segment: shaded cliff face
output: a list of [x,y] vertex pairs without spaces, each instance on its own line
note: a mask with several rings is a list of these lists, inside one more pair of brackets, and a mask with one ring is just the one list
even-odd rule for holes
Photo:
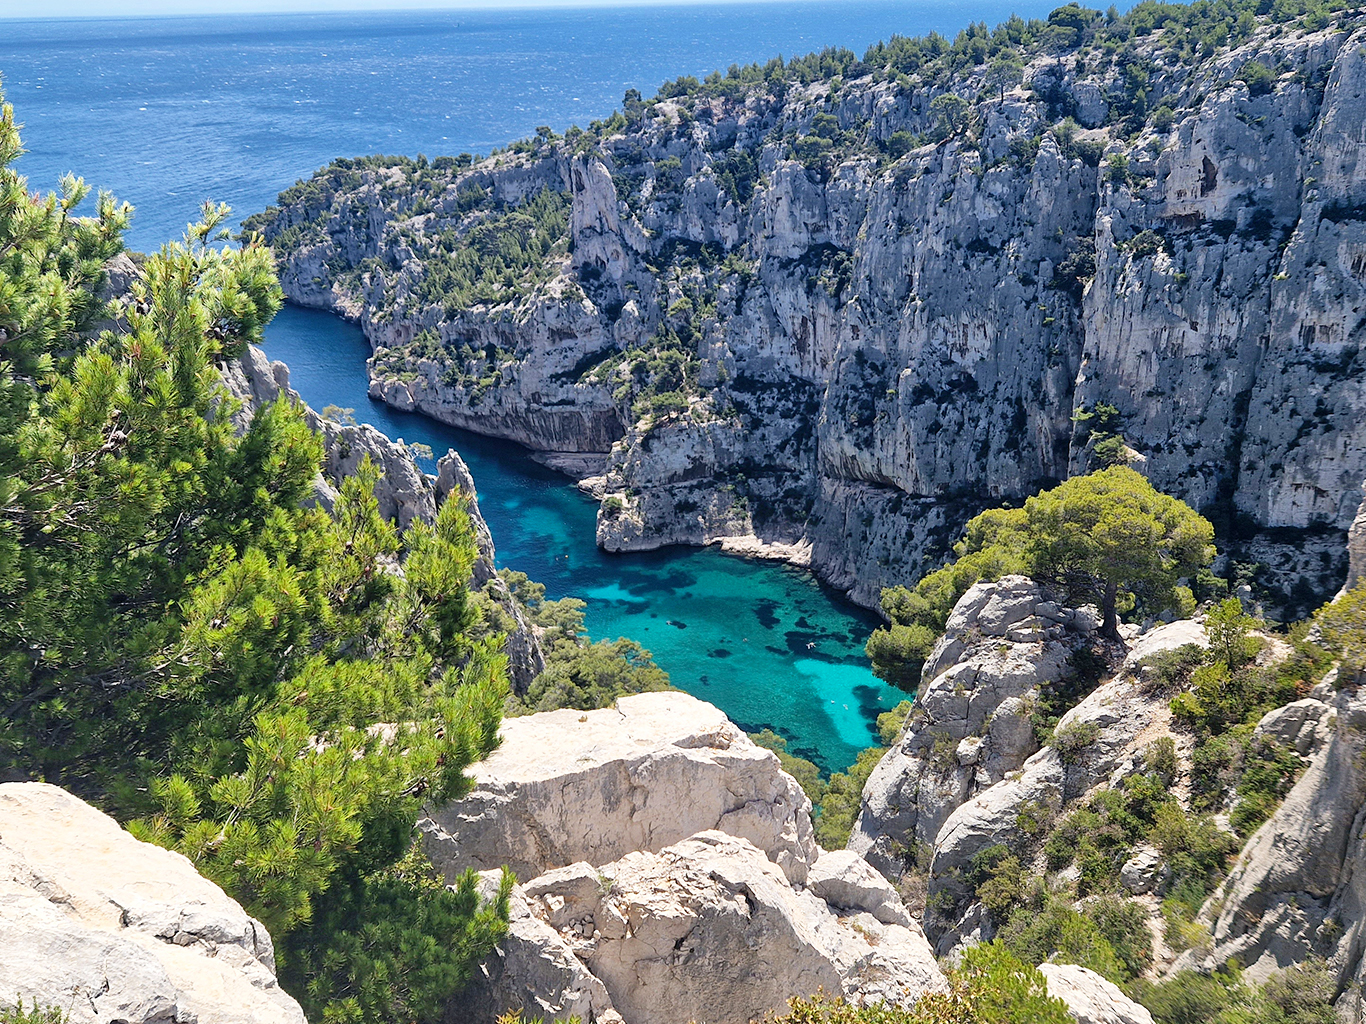
[[484,161],[338,161],[251,222],[275,247],[289,298],[357,318],[375,347],[371,392],[391,403],[596,467],[600,544],[621,550],[747,534],[800,545],[823,576],[872,605],[882,586],[915,579],[945,550],[969,515],[1094,465],[1098,406],[1156,485],[1209,512],[1234,557],[1257,563],[1285,613],[1303,612],[1339,586],[1347,568],[1340,551],[1366,474],[1366,380],[1359,349],[1366,332],[1366,41],[1359,14],[1312,29],[1247,20],[1210,56],[1182,56],[1178,32],[1062,10],[1046,25],[1017,22],[1000,31],[1023,40],[1015,71],[988,40],[979,48],[875,48],[861,61],[828,55],[801,68],[674,84],[587,132],[527,141]]

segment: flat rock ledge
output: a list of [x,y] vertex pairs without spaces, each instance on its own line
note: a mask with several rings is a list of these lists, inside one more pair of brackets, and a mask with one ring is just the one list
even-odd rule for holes
[[782,771],[776,755],[754,743],[717,708],[679,691],[624,696],[611,708],[588,712],[566,709],[504,720],[499,749],[473,769],[475,791],[418,822],[428,856],[450,879],[469,867],[482,871],[509,865],[522,880],[580,861],[598,866],[635,852],[657,852],[700,832],[713,829],[750,841],[799,885],[819,853],[810,820],[811,803],[794,779]]
[[273,945],[266,929],[179,854],[137,840],[107,816],[58,787],[40,783],[0,784],[0,1007],[13,1006],[16,998],[62,1008],[71,1024],[305,1024],[299,1005],[276,984]]

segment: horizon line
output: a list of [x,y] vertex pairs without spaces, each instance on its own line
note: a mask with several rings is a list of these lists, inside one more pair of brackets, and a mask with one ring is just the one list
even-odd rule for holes
[[[212,10],[197,9],[192,0],[183,0],[172,9],[161,11],[143,9],[123,14],[105,12],[25,14],[0,14],[0,22],[113,21],[178,18],[193,19],[254,15],[265,16],[349,14],[369,13],[382,14],[434,13],[445,12],[491,13],[505,11],[695,7],[721,7],[790,4],[813,5],[865,5],[869,0],[481,0],[436,1],[428,4],[406,2],[399,6],[390,6],[368,0],[337,4],[337,0],[322,0],[317,4],[305,4],[283,8],[267,0],[244,0]],[[872,0],[871,3],[904,4],[904,0]],[[922,6],[941,6],[930,0]],[[951,0],[944,6],[955,7],[959,4]],[[904,6],[913,7],[922,5],[913,3]]]

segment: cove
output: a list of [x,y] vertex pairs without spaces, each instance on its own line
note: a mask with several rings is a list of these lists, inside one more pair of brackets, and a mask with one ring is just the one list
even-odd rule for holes
[[353,409],[358,422],[368,422],[392,437],[429,445],[438,456],[455,447],[470,467],[477,487],[480,506],[492,532],[499,566],[513,568],[546,585],[548,598],[577,597],[586,601],[585,624],[592,639],[628,637],[648,648],[676,686],[721,708],[738,725],[750,733],[768,727],[788,739],[790,752],[814,761],[827,773],[848,767],[861,749],[878,743],[875,718],[907,696],[872,676],[862,646],[879,620],[821,583],[809,571],[722,554],[716,549],[672,548],[650,553],[617,555],[602,552],[595,543],[595,504],[582,496],[566,477],[537,464],[521,446],[449,427],[421,415],[397,411],[367,397],[369,345],[357,327],[327,313],[286,306],[266,330],[265,349],[270,358],[288,363],[292,387],[316,410],[330,404]]

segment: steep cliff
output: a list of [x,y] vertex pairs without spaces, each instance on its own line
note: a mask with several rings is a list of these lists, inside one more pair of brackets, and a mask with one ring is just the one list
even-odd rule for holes
[[622,113],[561,138],[547,132],[485,159],[341,160],[281,195],[280,205],[249,221],[275,247],[288,297],[357,319],[373,344],[372,395],[464,427],[517,440],[575,467],[602,501],[597,538],[612,550],[749,535],[785,545],[865,604],[886,584],[915,579],[981,506],[1017,499],[1102,459],[1130,458],[1155,482],[1212,515],[1234,557],[1262,564],[1261,581],[1285,612],[1300,614],[1339,587],[1347,569],[1341,549],[1366,471],[1366,380],[1359,357],[1366,315],[1366,33],[1356,12],[1288,19],[1148,5],[1114,19],[1070,5],[1041,21],[877,45],[860,60],[845,50],[666,85],[652,101],[628,92]]

